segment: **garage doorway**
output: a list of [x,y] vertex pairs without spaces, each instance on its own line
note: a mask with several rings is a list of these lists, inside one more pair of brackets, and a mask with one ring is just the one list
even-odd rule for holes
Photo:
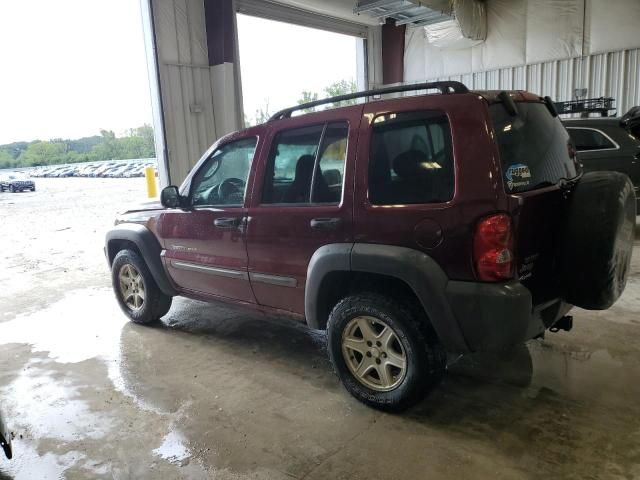
[[277,111],[297,104],[355,91],[364,87],[365,81],[364,66],[357,60],[364,48],[365,40],[359,37],[242,14],[237,14],[237,20],[245,125],[261,124]]

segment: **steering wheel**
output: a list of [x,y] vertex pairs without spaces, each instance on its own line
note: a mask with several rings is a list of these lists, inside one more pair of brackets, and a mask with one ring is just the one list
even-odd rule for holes
[[[226,203],[232,195],[242,194],[244,190],[245,185],[245,181],[241,179],[233,177],[230,177],[221,182],[218,187],[218,199]],[[234,201],[229,203],[235,203]]]

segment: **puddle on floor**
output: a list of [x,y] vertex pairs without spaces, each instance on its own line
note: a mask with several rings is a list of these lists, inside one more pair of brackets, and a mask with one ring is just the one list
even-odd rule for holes
[[3,400],[2,405],[8,412],[18,413],[19,423],[28,423],[28,430],[22,433],[32,439],[50,438],[65,442],[77,441],[84,439],[98,439],[106,437],[111,431],[114,421],[106,415],[92,411],[87,402],[81,399],[81,393],[78,386],[68,377],[60,378],[59,374],[47,368],[47,364],[30,362],[14,381],[0,390]]
[[171,430],[164,438],[161,446],[153,450],[154,455],[155,455],[177,465],[183,466],[189,463],[189,458],[192,456],[189,450],[185,445],[188,441],[179,431]]
[[[0,344],[19,343],[31,345],[34,352],[46,352],[50,358],[62,363],[75,363],[96,357],[115,358],[118,353],[121,328],[127,321],[118,306],[110,289],[85,289],[74,291],[47,308],[28,314],[20,314],[12,320],[0,323]],[[109,297],[109,301],[104,300]]]

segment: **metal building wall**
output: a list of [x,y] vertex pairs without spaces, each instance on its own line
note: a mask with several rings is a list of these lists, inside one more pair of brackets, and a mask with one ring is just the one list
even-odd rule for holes
[[197,161],[213,142],[225,134],[243,127],[242,97],[235,13],[239,5],[246,13],[278,19],[353,35],[368,40],[359,48],[359,84],[381,82],[381,55],[380,28],[328,17],[312,12],[280,5],[277,9],[267,8],[276,5],[260,0],[233,0],[138,0],[141,2],[156,138],[156,147],[161,185],[180,184]]
[[465,74],[434,78],[428,80],[456,80],[464,83],[471,89],[523,89],[543,96],[547,95],[557,101],[572,100],[575,88],[587,88],[589,98],[608,96],[615,98],[618,113],[623,114],[632,106],[640,105],[640,48],[592,55],[582,58],[573,58]]
[[149,53],[152,49],[155,65],[150,70],[150,84],[158,86],[158,94],[156,99],[152,87],[152,102],[155,128],[164,132],[164,152],[159,152],[158,157],[161,185],[180,184],[200,157],[215,140],[224,134],[242,127],[241,106],[241,92],[237,66],[233,64],[210,65],[205,22],[205,6],[203,0],[140,0],[144,11],[149,12],[145,27],[145,42]]

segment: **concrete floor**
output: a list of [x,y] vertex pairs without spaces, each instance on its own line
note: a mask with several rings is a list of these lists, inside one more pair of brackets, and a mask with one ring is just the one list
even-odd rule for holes
[[332,372],[323,349],[323,337],[299,325],[227,308],[178,298],[163,324],[150,328],[127,323],[110,292],[108,272],[101,252],[103,235],[118,209],[141,198],[142,179],[70,179],[38,179],[38,193],[0,194],[0,290],[0,408],[14,433],[14,460],[0,460],[0,479],[94,478],[333,479],[500,479],[505,478],[640,479],[640,244],[635,255],[632,278],[623,298],[608,312],[575,311],[575,327],[571,333],[557,333],[500,354],[469,356],[452,365],[444,383],[421,404],[402,415],[387,415],[361,405],[347,394]]

